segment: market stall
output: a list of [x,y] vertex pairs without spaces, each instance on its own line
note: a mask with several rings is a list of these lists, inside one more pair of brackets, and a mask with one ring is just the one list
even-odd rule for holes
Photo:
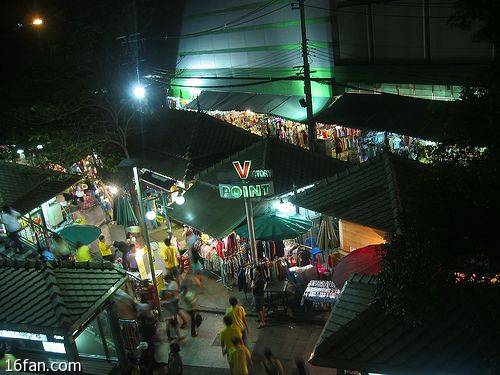
[[308,284],[306,289],[303,294],[301,301],[301,305],[304,305],[305,301],[315,302],[319,303],[323,303],[334,304],[341,291],[337,288],[336,284],[332,281],[320,280],[311,280]]

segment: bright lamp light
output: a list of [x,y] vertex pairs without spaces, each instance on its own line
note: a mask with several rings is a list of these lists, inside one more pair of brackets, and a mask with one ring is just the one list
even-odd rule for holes
[[145,98],[146,92],[146,91],[143,85],[137,84],[133,89],[133,94],[135,98],[141,100]]
[[294,212],[295,208],[295,206],[290,202],[284,202],[280,201],[277,205],[277,208],[279,212],[286,214],[290,214]]
[[155,220],[157,216],[156,212],[152,210],[147,212],[146,213],[145,215],[148,220]]
[[179,195],[175,197],[174,200],[177,205],[183,205],[185,202],[185,198],[183,197],[185,196]]
[[116,195],[118,192],[118,188],[115,186],[112,185],[108,187],[110,192],[112,195]]
[[39,17],[37,17],[33,19],[32,24],[36,26],[39,26],[43,24],[43,19]]

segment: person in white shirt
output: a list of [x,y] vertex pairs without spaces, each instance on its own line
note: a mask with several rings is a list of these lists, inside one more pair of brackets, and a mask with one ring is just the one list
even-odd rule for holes
[[9,239],[14,243],[18,250],[22,251],[23,247],[22,243],[19,237],[19,233],[22,228],[18,218],[22,217],[20,213],[14,210],[10,206],[6,205],[2,208],[2,212],[0,214],[0,220],[4,225],[6,229]]

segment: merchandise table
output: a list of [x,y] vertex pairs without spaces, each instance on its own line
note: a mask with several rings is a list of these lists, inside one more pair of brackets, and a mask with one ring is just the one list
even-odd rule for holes
[[308,284],[303,294],[301,302],[302,307],[306,301],[334,304],[337,298],[340,293],[340,289],[337,288],[333,281],[316,280],[311,280]]
[[266,304],[269,310],[274,310],[275,306],[273,300],[273,294],[279,294],[280,303],[282,303],[275,307],[282,307],[284,311],[287,311],[288,301],[287,295],[287,291],[288,281],[287,280],[283,281],[274,281],[267,284],[264,290],[266,298]]

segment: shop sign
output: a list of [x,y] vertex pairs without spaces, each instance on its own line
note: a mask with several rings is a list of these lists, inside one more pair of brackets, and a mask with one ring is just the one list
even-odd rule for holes
[[224,199],[256,198],[269,196],[274,194],[274,187],[272,182],[264,182],[266,183],[244,185],[238,184],[219,184],[219,189],[220,197]]
[[273,175],[273,171],[268,169],[251,169],[252,160],[248,160],[243,162],[243,166],[239,161],[233,161],[232,164],[236,172],[236,176],[233,172],[218,172],[217,177],[218,181],[224,183],[237,183],[241,181],[249,182],[266,181],[272,179]]

